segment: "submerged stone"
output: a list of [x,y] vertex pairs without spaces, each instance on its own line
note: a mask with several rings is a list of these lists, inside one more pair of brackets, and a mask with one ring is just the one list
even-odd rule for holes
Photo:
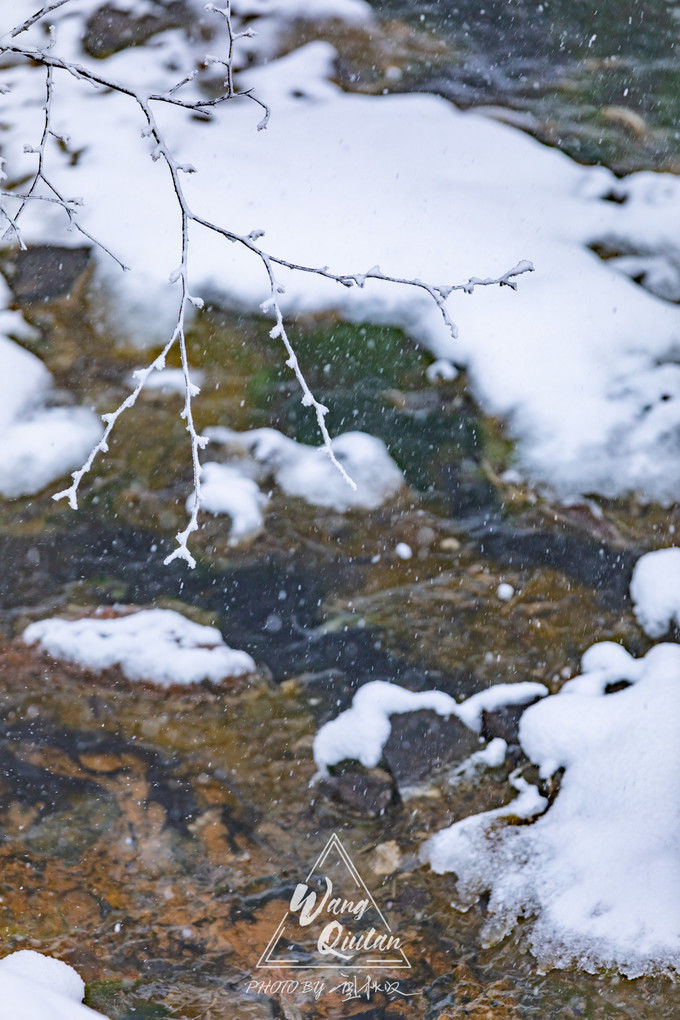
[[420,710],[391,716],[391,732],[383,750],[383,757],[392,775],[400,788],[416,782],[443,766],[459,763],[479,748],[479,737],[453,715],[444,717],[430,710]]

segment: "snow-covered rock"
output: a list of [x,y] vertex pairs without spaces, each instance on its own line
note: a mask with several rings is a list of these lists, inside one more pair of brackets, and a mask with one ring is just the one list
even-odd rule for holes
[[79,1020],[104,1020],[103,1015],[82,1004],[85,988],[84,983],[75,969],[59,960],[31,950],[19,950],[0,959],[0,1010],[7,1020]]
[[[230,542],[235,544],[244,539],[254,536],[262,530],[264,520],[262,512],[268,501],[268,497],[262,492],[254,480],[241,472],[236,466],[212,462],[207,462],[201,466],[201,509],[215,515],[227,514],[231,519]],[[191,510],[193,506],[193,495],[187,499],[187,510]]]
[[449,359],[441,358],[436,360],[427,367],[426,372],[426,377],[430,382],[443,381],[452,381],[456,379],[458,371]]
[[88,617],[76,620],[49,618],[29,625],[22,636],[27,644],[38,643],[53,657],[76,663],[91,670],[103,670],[118,665],[128,679],[148,681],[164,686],[200,683],[203,679],[216,683],[228,678],[242,675],[255,671],[255,663],[247,653],[229,648],[216,628],[200,625],[171,610],[149,609],[114,617]]
[[651,638],[663,637],[673,624],[680,627],[680,548],[672,547],[651,552],[642,556],[636,563],[631,580],[630,591],[636,617],[640,625]]
[[498,685],[476,694],[460,703],[444,692],[436,690],[413,692],[386,681],[372,681],[360,687],[354,695],[351,707],[322,726],[314,739],[314,759],[321,773],[325,773],[328,767],[346,759],[355,759],[368,768],[377,766],[391,730],[390,715],[429,709],[442,716],[456,715],[471,731],[480,732],[482,710],[489,711],[507,705],[524,704],[548,693],[542,684],[531,682]]
[[222,443],[232,452],[247,452],[269,474],[286,494],[301,498],[310,504],[343,512],[353,509],[375,509],[395,494],[403,484],[401,472],[388,453],[382,440],[362,432],[347,432],[333,439],[332,445],[335,456],[356,484],[356,490],[350,487],[331,462],[323,448],[298,443],[274,429],[257,429],[240,433],[223,427],[205,429],[205,434],[214,441]]
[[[502,815],[519,814],[515,807],[468,817],[433,837],[424,847],[423,856],[437,872],[456,872],[457,894],[462,907],[472,902],[484,891],[491,891],[485,937],[491,941],[505,937],[521,917],[530,948],[544,966],[579,966],[592,971],[605,966],[632,976],[680,967],[680,817],[677,812],[680,766],[677,735],[680,728],[680,646],[661,643],[637,661],[620,646],[607,642],[590,648],[583,661],[584,674],[566,683],[560,692],[526,709],[519,724],[522,749],[546,777],[564,768],[559,793],[549,809],[531,825],[507,825]],[[607,695],[607,684],[627,680],[630,686]],[[537,795],[532,814],[545,809]]]

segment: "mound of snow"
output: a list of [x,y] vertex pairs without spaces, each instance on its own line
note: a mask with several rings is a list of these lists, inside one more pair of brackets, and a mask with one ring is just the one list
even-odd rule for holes
[[[244,474],[235,466],[212,462],[206,462],[201,468],[201,509],[215,515],[228,514],[231,518],[230,543],[235,544],[245,538],[252,537],[261,531],[264,523],[262,511],[268,500],[267,496],[261,492],[256,482],[251,478]],[[187,510],[191,511],[193,504],[193,495],[187,499]]]
[[383,748],[389,737],[391,728],[390,715],[428,709],[442,716],[456,715],[469,729],[479,732],[482,710],[492,710],[501,706],[523,704],[547,694],[547,690],[542,684],[531,682],[500,685],[478,693],[460,703],[444,692],[434,690],[419,692],[412,692],[386,681],[373,681],[364,685],[355,693],[351,707],[321,727],[314,740],[314,759],[321,773],[325,773],[328,767],[346,759],[354,759],[367,767],[375,767],[380,760]]
[[[630,977],[680,967],[680,816],[677,810],[677,793],[680,786],[680,756],[677,737],[680,726],[680,646],[659,644],[638,661],[613,642],[593,646],[583,658],[583,675],[565,684],[559,694],[544,699],[526,710],[520,722],[520,741],[525,752],[546,777],[564,768],[559,794],[548,810],[531,825],[509,825],[497,811],[467,818],[434,836],[424,847],[423,856],[437,872],[456,872],[460,905],[467,906],[483,892],[491,891],[485,935],[488,942],[505,937],[520,918],[531,949],[545,967],[578,965],[592,971],[601,967],[617,968]],[[607,684],[626,680],[631,686],[607,695]],[[504,814],[519,814],[511,804]]]
[[[185,390],[185,379],[183,370],[179,368],[164,368],[164,369],[152,372],[145,381],[144,390],[149,391],[159,390],[163,393],[178,393],[184,396]],[[205,374],[200,370],[192,367],[190,374],[192,384],[199,387],[203,384]],[[133,388],[137,385],[138,380],[133,372],[130,377],[130,384]]]
[[151,609],[113,618],[92,617],[73,620],[50,618],[28,625],[22,637],[27,644],[38,643],[53,657],[76,663],[91,670],[102,670],[118,665],[128,679],[148,681],[164,686],[198,683],[205,680],[217,683],[227,678],[243,675],[255,671],[255,663],[247,653],[229,648],[216,628],[200,625],[171,610]]
[[82,1004],[85,988],[84,982],[73,968],[63,962],[31,950],[19,950],[0,959],[0,999],[5,1016],[15,1020],[103,1020],[103,1015],[92,1010]]
[[[0,496],[11,498],[38,492],[51,482],[79,466],[102,434],[101,424],[93,413],[83,408],[47,406],[51,398],[52,379],[49,372],[37,357],[5,336],[0,335],[0,429],[2,436],[0,447]],[[21,333],[25,331],[17,314],[4,312],[0,324],[4,328]],[[6,303],[8,296],[4,284],[0,284],[0,305]]]
[[659,550],[643,555],[636,563],[631,580],[630,591],[636,617],[640,625],[651,638],[663,637],[673,624],[680,626],[680,548],[673,547]]
[[310,504],[343,512],[353,509],[375,509],[395,494],[403,484],[401,472],[388,453],[382,440],[362,432],[347,432],[333,439],[333,450],[336,457],[356,484],[356,489],[352,489],[342,477],[329,459],[323,448],[298,443],[274,429],[257,429],[239,433],[222,426],[204,430],[208,437],[227,446],[233,452],[246,452],[270,474],[285,493],[303,499]]

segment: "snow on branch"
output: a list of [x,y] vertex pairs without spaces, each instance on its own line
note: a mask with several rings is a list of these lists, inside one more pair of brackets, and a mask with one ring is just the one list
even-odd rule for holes
[[[317,400],[308,385],[285,326],[280,301],[284,289],[276,275],[277,268],[323,277],[345,287],[364,287],[368,279],[423,290],[437,306],[452,338],[458,335],[446,303],[454,291],[469,293],[482,286],[508,286],[516,290],[517,277],[534,269],[524,260],[497,278],[472,277],[463,283],[435,285],[416,278],[406,278],[385,274],[377,265],[364,272],[335,273],[327,267],[306,266],[268,252],[259,243],[265,232],[258,230],[241,235],[192,211],[182,187],[182,174],[194,172],[194,167],[178,163],[171,152],[154,116],[153,103],[177,106],[209,121],[214,108],[225,101],[247,98],[265,110],[257,129],[266,128],[270,115],[269,107],[250,90],[237,91],[234,82],[234,45],[239,38],[250,35],[250,29],[238,34],[233,29],[231,0],[223,7],[207,4],[205,8],[221,18],[227,30],[225,58],[206,57],[205,63],[224,67],[224,91],[216,98],[191,100],[183,99],[176,93],[196,78],[196,70],[164,92],[146,93],[78,63],[66,60],[53,53],[53,31],[50,27],[50,41],[43,48],[25,47],[13,42],[0,43],[0,54],[10,54],[43,67],[45,74],[45,90],[43,130],[37,147],[25,146],[25,151],[37,155],[37,166],[27,189],[20,194],[11,190],[0,190],[0,214],[6,223],[5,236],[12,233],[20,247],[25,247],[17,221],[29,200],[54,202],[64,210],[70,225],[126,269],[122,261],[78,222],[79,199],[65,198],[48,177],[46,168],[48,140],[57,137],[51,125],[55,70],[63,72],[99,90],[109,90],[129,98],[139,109],[145,121],[143,135],[152,141],[151,159],[165,163],[180,215],[181,227],[181,262],[169,281],[179,285],[180,294],[175,325],[161,353],[144,369],[137,371],[135,387],[115,410],[102,416],[105,431],[81,467],[73,473],[71,486],[53,496],[54,500],[67,499],[73,510],[78,508],[78,488],[99,454],[108,452],[108,440],[120,414],[134,405],[151,373],[162,369],[171,350],[178,348],[184,379],[184,403],[181,415],[190,439],[193,488],[189,502],[190,514],[186,527],[175,536],[177,544],[165,563],[181,558],[192,568],[196,562],[188,547],[190,537],[198,528],[198,517],[201,507],[201,473],[200,452],[208,442],[195,429],[192,400],[201,391],[191,380],[185,333],[188,306],[202,307],[202,299],[191,295],[189,284],[190,227],[194,223],[249,251],[262,265],[270,292],[260,308],[275,321],[269,336],[282,341],[287,355],[286,365],[291,369],[302,391],[302,404],[314,410],[324,451],[350,487],[357,487],[337,458],[325,420],[329,409]],[[12,40],[70,0],[53,0],[8,34]],[[11,213],[12,203],[20,202],[17,212]]]
[[10,38],[15,38],[28,29],[44,17],[66,4],[70,0],[52,0],[52,2],[45,5],[22,23],[14,28],[10,33]]

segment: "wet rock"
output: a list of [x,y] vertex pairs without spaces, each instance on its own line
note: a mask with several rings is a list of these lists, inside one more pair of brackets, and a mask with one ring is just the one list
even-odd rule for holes
[[633,685],[627,680],[619,680],[606,684],[605,689],[605,694],[615,694]]
[[355,814],[365,817],[376,817],[385,813],[398,797],[392,777],[381,769],[366,770],[356,763],[351,768],[339,775],[333,775],[320,780],[319,789],[328,799]]
[[496,738],[500,738],[510,745],[515,745],[519,743],[519,724],[524,711],[531,705],[540,699],[535,699],[522,705],[515,705],[505,706],[497,710],[492,711],[482,710],[481,736],[488,741]]
[[437,473],[438,488],[448,502],[450,515],[456,519],[461,519],[473,517],[477,520],[497,516],[500,510],[500,501],[493,486],[483,475],[477,463],[467,460],[461,462],[449,461],[439,466]]
[[36,245],[24,250],[17,251],[12,261],[7,268],[9,285],[18,304],[28,304],[53,300],[68,296],[87,268],[90,260],[91,250],[88,246],[70,247],[51,245]]
[[422,779],[436,769],[462,761],[479,748],[479,737],[454,716],[446,718],[428,710],[424,710],[391,716],[391,732],[383,751],[383,758],[399,787],[406,786]]
[[104,58],[128,47],[141,45],[158,33],[169,29],[180,28],[188,24],[191,16],[188,6],[183,0],[172,0],[166,4],[157,3],[155,11],[136,16],[132,11],[121,9],[112,4],[105,4],[90,15],[86,23],[86,29],[83,41],[83,48],[91,57]]
[[559,570],[607,597],[611,603],[621,607],[628,602],[628,588],[633,566],[639,555],[632,549],[619,549],[600,541],[569,532],[553,532],[541,530],[518,529],[510,523],[493,521],[477,527],[468,532],[482,554],[515,569],[523,569],[535,566],[544,566]]

